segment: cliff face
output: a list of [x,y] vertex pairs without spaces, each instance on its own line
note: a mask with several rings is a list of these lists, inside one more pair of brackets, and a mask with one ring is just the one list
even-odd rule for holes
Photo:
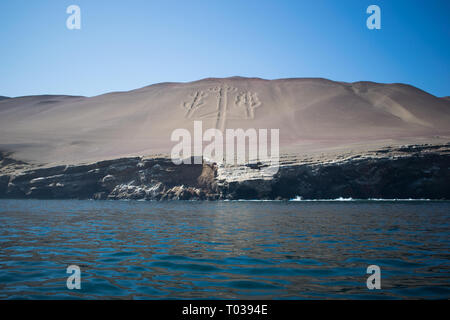
[[305,199],[335,199],[341,197],[359,199],[381,198],[386,199],[450,199],[450,191],[448,187],[450,156],[446,155],[429,154],[422,156],[403,157],[395,159],[383,158],[354,159],[336,163],[308,165],[296,165],[284,167],[272,180],[258,181],[254,180],[234,182],[228,185],[223,191],[230,199],[290,199],[298,197]]
[[69,166],[65,165],[47,168],[31,168],[27,163],[19,162],[4,154],[0,156],[0,198],[74,199],[131,199],[154,200],[206,200],[229,199],[291,199],[299,196],[305,199],[332,199],[341,197],[358,199],[379,198],[393,199],[402,198],[450,199],[450,189],[448,188],[450,159],[450,144],[438,146],[424,145],[399,148],[385,148],[368,153],[325,162],[318,161],[308,162],[297,159],[295,161],[282,159],[279,171],[271,178],[258,178],[258,166],[248,166],[223,168],[213,164],[204,163],[199,165],[174,165],[169,158],[122,158],[83,165]]
[[169,158],[161,158],[145,159],[137,157],[103,161],[87,165],[69,166],[61,166],[29,170],[16,174],[0,176],[0,197],[13,198],[69,199],[73,198],[82,199],[145,199],[149,200],[178,199],[212,199],[216,197],[217,190],[214,180],[214,166],[206,164],[202,165],[174,165]]

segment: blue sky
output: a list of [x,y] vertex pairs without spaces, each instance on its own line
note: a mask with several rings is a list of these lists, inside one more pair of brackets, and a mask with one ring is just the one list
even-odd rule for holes
[[[401,82],[411,84],[438,96],[450,96],[450,1],[376,0],[315,1],[307,0],[202,0],[165,1],[139,0],[115,1],[87,0],[34,0],[1,0],[0,5],[0,95],[13,96],[40,94],[67,94],[91,96],[113,91],[130,90],[158,82],[173,81],[192,81],[207,77],[224,77],[237,75],[270,79],[292,77],[321,77],[341,81]],[[67,30],[66,25],[66,9],[71,3],[81,7],[81,30]],[[366,9],[371,3],[381,7],[381,30],[369,30],[366,26]]]

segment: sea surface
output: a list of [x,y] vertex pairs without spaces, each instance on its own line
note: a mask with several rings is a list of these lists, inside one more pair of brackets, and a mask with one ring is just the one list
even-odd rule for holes
[[[403,299],[407,298],[450,299],[450,202],[426,201],[233,201],[204,202],[184,201],[161,202],[117,201],[82,201],[0,200],[0,299]],[[366,285],[368,265],[378,265],[381,271],[381,290],[369,290]],[[78,265],[81,271],[81,289],[69,290],[65,284],[69,275],[66,270],[69,265]]]

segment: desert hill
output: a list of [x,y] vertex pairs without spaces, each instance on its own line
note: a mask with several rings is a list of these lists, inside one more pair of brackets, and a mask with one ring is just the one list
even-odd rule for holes
[[280,128],[281,151],[305,153],[338,148],[349,149],[372,145],[401,144],[405,142],[419,143],[447,142],[450,135],[450,99],[436,97],[410,85],[366,82],[345,83],[316,78],[304,78],[269,80],[254,78],[233,77],[229,78],[210,78],[187,83],[161,83],[126,92],[115,92],[92,97],[53,95],[30,96],[0,99],[0,150],[13,153],[15,158],[29,162],[51,164],[70,163],[74,164],[128,156],[139,156],[157,154],[169,154],[174,143],[170,141],[171,132],[178,127],[192,130],[194,120],[203,120],[203,128]]

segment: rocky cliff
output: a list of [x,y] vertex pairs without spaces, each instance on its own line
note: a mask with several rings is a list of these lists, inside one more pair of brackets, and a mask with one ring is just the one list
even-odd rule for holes
[[14,160],[10,155],[4,153],[0,155],[0,198],[74,199],[120,199],[153,200],[206,200],[229,199],[290,199],[298,197],[305,199],[332,199],[342,197],[360,199],[378,198],[393,199],[423,199],[450,199],[449,175],[450,155],[450,144],[444,145],[412,145],[400,147],[389,147],[347,157],[342,156],[324,161],[314,161],[297,158],[282,157],[278,172],[273,177],[262,177],[258,174],[261,168],[257,165],[236,167],[224,167],[209,163],[186,165],[174,165],[168,157],[133,157],[110,160],[81,165],[64,165],[53,167],[34,167],[27,163]]

